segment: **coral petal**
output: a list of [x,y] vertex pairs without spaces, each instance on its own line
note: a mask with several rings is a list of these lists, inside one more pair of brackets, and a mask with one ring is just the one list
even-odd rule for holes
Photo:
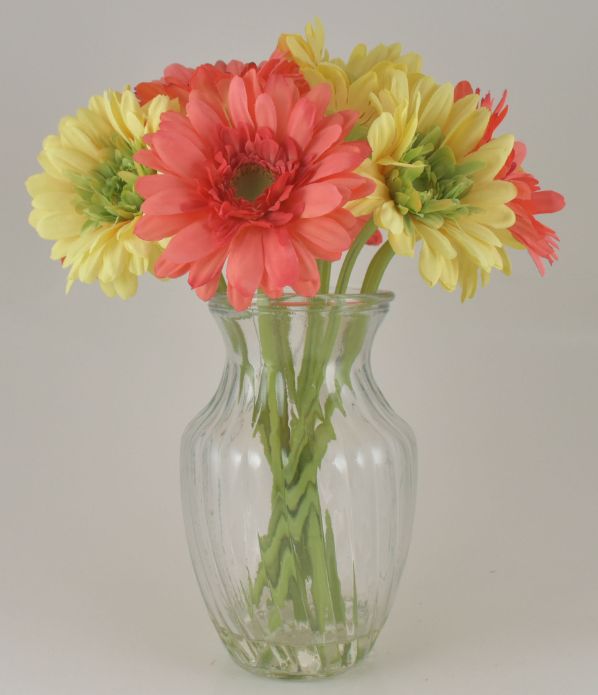
[[270,283],[277,287],[283,287],[287,285],[292,285],[298,277],[299,267],[298,258],[287,230],[283,228],[267,230],[263,235],[264,257],[265,269],[267,273]]
[[196,213],[184,213],[173,215],[143,215],[136,225],[135,230],[135,234],[140,238],[149,241],[156,241],[171,237],[196,219]]
[[258,286],[264,270],[264,253],[261,228],[248,227],[239,233],[233,240],[230,247],[230,253],[227,266],[227,277],[230,287],[246,295],[252,296]]
[[300,216],[304,218],[310,218],[319,217],[333,211],[343,203],[343,197],[336,187],[330,183],[314,183],[302,187],[296,190],[291,197],[290,203],[301,210]]
[[193,222],[180,231],[172,238],[163,254],[163,257],[174,263],[188,263],[209,257],[219,243],[213,230],[195,217]]
[[534,205],[534,210],[535,214],[553,213],[562,209],[565,205],[565,200],[563,196],[555,191],[544,190],[542,191],[537,191],[532,194],[532,201]]
[[238,76],[234,76],[230,83],[228,95],[228,105],[230,118],[232,123],[235,127],[242,128],[249,130],[253,130],[254,124],[249,111],[246,86],[242,78]]

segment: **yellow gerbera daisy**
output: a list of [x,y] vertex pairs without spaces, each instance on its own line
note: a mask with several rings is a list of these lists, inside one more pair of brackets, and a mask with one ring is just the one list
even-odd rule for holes
[[356,110],[361,114],[360,125],[368,126],[376,115],[369,98],[371,92],[376,93],[389,86],[392,75],[397,69],[409,73],[416,73],[421,71],[421,57],[415,53],[402,54],[401,44],[385,45],[381,44],[370,51],[364,44],[357,45],[353,50],[347,63],[341,59],[331,59],[325,47],[324,27],[319,19],[312,25],[307,23],[305,37],[298,34],[285,34],[280,37],[278,47],[282,52],[291,56],[299,65],[308,83],[312,86],[325,82],[331,85],[333,94],[330,107],[334,111],[348,109]]
[[108,91],[102,95],[92,97],[87,108],[80,109],[76,116],[67,116],[60,121],[58,134],[46,137],[38,160],[45,172],[29,177],[26,185],[34,206],[28,220],[42,238],[55,241],[50,256],[70,269],[67,282],[67,293],[76,279],[89,284],[97,280],[106,295],[128,298],[136,293],[138,276],[152,269],[162,247],[156,243],[143,241],[133,234],[140,211],[141,199],[134,188],[137,177],[151,171],[132,160],[134,155],[143,145],[142,139],[145,134],[157,130],[162,112],[175,107],[167,96],[158,96],[143,107],[129,88],[122,92]]
[[414,256],[417,242],[421,245],[419,263],[420,273],[430,286],[440,283],[446,290],[452,291],[461,283],[463,299],[475,294],[479,270],[485,283],[493,267],[509,272],[509,261],[502,247],[513,238],[508,231],[516,217],[507,204],[517,194],[513,184],[495,179],[513,148],[513,137],[506,134],[475,149],[487,127],[491,111],[479,107],[479,95],[472,94],[455,102],[452,84],[437,85],[431,78],[396,70],[392,77],[390,87],[371,97],[377,116],[367,132],[373,155],[357,170],[377,183],[375,191],[368,197],[349,205],[355,215],[372,215],[376,224],[388,231],[390,245],[398,255]]

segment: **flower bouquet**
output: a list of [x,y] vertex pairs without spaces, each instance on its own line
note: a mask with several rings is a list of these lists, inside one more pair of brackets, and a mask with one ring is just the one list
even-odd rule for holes
[[[540,272],[557,258],[558,236],[536,218],[564,207],[562,195],[541,189],[536,178],[524,169],[526,147],[508,134],[495,134],[507,114],[506,91],[497,103],[466,82],[439,84],[422,72],[420,57],[395,45],[357,46],[346,61],[330,58],[318,22],[303,35],[282,35],[271,57],[261,63],[221,62],[190,68],[177,64],[167,67],[161,79],[96,96],[45,140],[39,161],[44,171],[26,182],[34,206],[29,220],[42,238],[54,241],[50,255],[68,269],[67,292],[75,282],[98,283],[106,296],[133,297],[142,273],[162,278],[186,277],[191,288],[211,309],[223,333],[228,355],[221,383],[209,405],[190,423],[182,439],[181,472],[184,514],[193,564],[212,620],[233,658],[245,668],[270,676],[326,676],[347,668],[368,653],[389,613],[408,548],[414,509],[415,441],[409,426],[392,411],[372,376],[369,357],[372,340],[393,295],[378,289],[387,266],[395,256],[416,256],[425,283],[472,298],[494,269],[511,273],[507,249],[527,250]],[[350,290],[358,255],[371,255],[365,276]]]

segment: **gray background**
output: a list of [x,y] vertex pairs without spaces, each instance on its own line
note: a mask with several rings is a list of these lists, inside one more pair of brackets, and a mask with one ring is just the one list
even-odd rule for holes
[[[2,459],[0,471],[0,693],[4,695],[274,693],[292,691],[532,695],[595,695],[598,691],[598,605],[597,326],[596,131],[596,5],[588,2],[397,2],[195,2],[176,0],[113,3],[54,0],[50,2],[3,2],[0,16],[2,255]],[[214,392],[222,365],[221,342],[207,310],[181,282],[159,283],[147,277],[137,298],[127,303],[104,298],[97,287],[77,286],[67,299],[63,293],[65,274],[27,223],[28,201],[22,181],[38,168],[34,159],[44,135],[54,131],[59,117],[86,103],[90,94],[157,76],[168,62],[195,64],[220,58],[259,59],[271,50],[280,31],[298,31],[317,13],[325,20],[332,54],[345,55],[356,42],[398,41],[424,54],[425,68],[439,80],[464,78],[497,92],[508,86],[512,106],[507,126],[529,145],[528,166],[546,186],[566,193],[569,207],[553,221],[562,236],[561,260],[542,281],[525,253],[514,258],[514,278],[495,277],[475,301],[462,306],[457,296],[426,288],[409,258],[395,262],[383,284],[398,296],[377,343],[373,366],[392,405],[414,426],[420,445],[420,479],[417,518],[411,554],[395,607],[371,659],[347,675],[315,686],[272,683],[245,674],[231,663],[209,622],[187,556],[179,504],[177,447],[183,426]]]

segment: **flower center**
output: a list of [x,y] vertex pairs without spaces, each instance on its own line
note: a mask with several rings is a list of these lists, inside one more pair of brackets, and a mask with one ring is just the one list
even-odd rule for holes
[[479,162],[458,165],[452,150],[446,146],[441,146],[442,134],[439,128],[435,128],[426,135],[418,134],[414,139],[409,150],[404,155],[401,161],[410,166],[390,167],[386,174],[386,183],[398,210],[404,215],[412,214],[420,218],[431,217],[440,217],[445,218],[469,212],[470,208],[460,202],[474,184],[470,175],[484,165]]
[[275,177],[269,169],[262,165],[254,163],[247,163],[240,166],[235,173],[231,181],[231,185],[237,198],[244,199],[251,202],[255,200],[265,192],[275,182]]
[[74,182],[79,198],[76,209],[89,220],[85,226],[95,228],[107,223],[112,224],[119,221],[133,219],[139,212],[142,199],[135,190],[135,182],[139,176],[151,171],[133,161],[134,148],[123,140],[119,140],[99,167],[87,174],[74,177]]

